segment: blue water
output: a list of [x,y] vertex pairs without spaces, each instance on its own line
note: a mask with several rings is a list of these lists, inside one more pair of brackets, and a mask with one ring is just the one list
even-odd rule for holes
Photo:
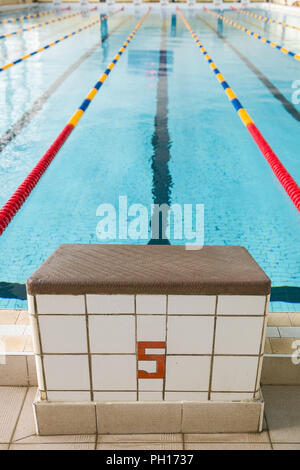
[[[21,209],[0,238],[0,308],[25,308],[26,301],[20,293],[27,278],[61,243],[101,243],[96,235],[97,218],[96,210],[100,203],[110,203],[117,207],[119,195],[126,195],[129,204],[140,203],[149,207],[155,198],[162,199],[165,190],[171,203],[188,204],[205,204],[205,245],[244,245],[271,278],[275,301],[271,302],[271,311],[300,311],[300,221],[299,214],[275,177],[269,166],[239,119],[221,87],[179,16],[167,12],[163,18],[158,10],[153,10],[141,27],[76,128]],[[300,144],[299,121],[289,113],[245,63],[208,25],[214,28],[228,40],[291,102],[293,81],[300,78],[300,63],[229,25],[223,25],[212,15],[197,8],[195,12],[184,10],[187,18],[216,64],[275,152],[296,181],[300,181]],[[128,19],[65,79],[30,122],[0,154],[0,207],[4,204],[45,152],[98,79],[140,19],[130,10],[111,16],[107,23],[109,32]],[[101,26],[97,25],[0,74],[0,138],[62,74],[99,40]],[[93,13],[85,17],[81,16],[0,41],[0,66],[96,19],[100,13]],[[223,14],[300,54],[300,32],[289,30],[228,10]],[[167,121],[161,130],[155,125],[157,114],[157,87],[167,76]],[[163,24],[166,24],[166,77],[160,67]],[[168,135],[168,159],[160,139],[155,150],[152,136],[166,131]],[[300,18],[267,11],[267,15],[300,26]],[[147,243],[148,240],[116,240],[110,243]],[[14,25],[0,25],[0,34],[16,29]],[[187,240],[171,239],[170,243],[183,243]],[[157,156],[157,168],[153,167],[153,154]],[[300,113],[300,104],[294,104],[294,109]]]

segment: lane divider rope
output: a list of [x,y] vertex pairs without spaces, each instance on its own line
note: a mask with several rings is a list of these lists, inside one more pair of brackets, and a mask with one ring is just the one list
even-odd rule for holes
[[78,123],[82,116],[116,64],[150,12],[151,8],[149,8],[126,40],[104,72],[90,91],[81,105],[73,115],[61,132],[40,160],[13,194],[0,210],[0,235],[2,234],[15,215],[22,206],[50,164],[56,155],[68,138]]
[[265,44],[269,45],[277,49],[286,55],[288,55],[297,60],[300,61],[300,54],[296,54],[295,52],[291,51],[284,47],[274,42],[269,40],[265,37],[260,35],[241,25],[240,25],[232,20],[220,15],[213,11],[204,7],[204,10],[215,16],[220,19],[234,27],[246,33],[250,36],[255,38],[261,41]]
[[73,13],[69,15],[59,17],[52,20],[46,21],[41,23],[35,24],[27,28],[20,29],[15,31],[6,33],[2,35],[0,35],[0,39],[2,39],[15,35],[19,34],[39,28],[58,22],[66,20],[76,16],[97,10],[97,7],[94,7],[93,9],[87,10],[81,12]]
[[181,17],[185,25],[190,32],[194,40],[200,49],[219,82],[242,122],[247,129],[263,155],[269,164],[272,170],[286,192],[300,213],[300,188],[296,182],[288,172],[259,130],[246,110],[238,99],[233,90],[229,87],[228,83],[217,67],[199,39],[189,24],[181,11],[178,7],[177,10]]
[[111,16],[123,10],[125,8],[123,7],[110,14],[98,19],[93,22],[74,31],[38,49],[32,52],[25,55],[18,59],[0,67],[0,72],[2,72],[11,67],[35,55],[44,51],[53,46],[89,28],[96,25],[97,24]]
[[300,31],[300,27],[288,24],[285,22],[281,22],[277,20],[272,19],[272,18],[256,14],[246,10],[242,10],[231,6],[232,10],[236,11],[236,12],[244,14],[266,22],[273,23],[277,25],[281,25],[282,27],[286,27],[294,29]]
[[19,17],[15,18],[10,18],[2,20],[0,22],[1,23],[3,24],[12,23],[25,20],[28,19],[33,19],[38,17],[45,16],[59,12],[68,10],[72,9],[70,7],[66,7],[66,8],[59,9],[46,11],[47,12],[41,12],[29,15]]

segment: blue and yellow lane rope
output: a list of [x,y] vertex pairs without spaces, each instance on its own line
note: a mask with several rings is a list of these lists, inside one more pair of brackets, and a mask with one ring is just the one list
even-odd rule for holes
[[45,16],[52,14],[54,14],[60,11],[62,11],[70,9],[70,7],[67,7],[67,8],[52,10],[47,11],[19,17],[15,18],[11,18],[5,19],[0,21],[0,23],[4,24],[17,22],[19,21],[23,21],[29,19],[34,19],[38,17]]
[[259,130],[250,116],[237,97],[234,92],[217,67],[199,39],[196,34],[192,29],[182,12],[177,7],[177,10],[182,20],[192,36],[195,42],[200,49],[210,67],[234,108],[240,119],[248,131],[264,157],[269,164],[273,172],[299,212],[300,212],[300,189],[297,183],[288,172]]
[[66,20],[79,15],[83,13],[87,13],[96,10],[96,8],[93,8],[93,9],[75,13],[53,19],[53,20],[46,21],[41,23],[35,24],[27,28],[20,29],[15,31],[6,33],[2,35],[0,35],[0,39],[2,39],[15,35],[19,34],[39,28],[58,22]]
[[285,22],[281,22],[277,20],[272,19],[272,18],[260,15],[244,10],[239,9],[232,6],[231,8],[239,13],[245,14],[246,15],[251,16],[255,18],[266,22],[273,23],[280,26],[289,28],[294,29],[300,31],[300,27],[288,24]]
[[113,59],[90,92],[88,94],[83,102],[65,126],[53,143],[9,199],[0,210],[0,235],[2,234],[13,218],[22,206],[49,166],[76,126],[89,105],[107,78],[111,71],[118,61],[142,24],[150,12],[151,8],[149,8]]
[[225,17],[211,10],[204,7],[204,10],[215,16],[220,19],[234,27],[246,33],[250,36],[255,38],[256,39],[261,41],[265,44],[275,48],[286,55],[290,56],[295,59],[299,61],[300,61],[300,54],[296,54],[295,52],[291,51],[284,47],[274,42],[269,40],[265,37],[260,35],[241,25],[240,25],[232,20]]
[[140,27],[150,12],[151,8],[149,8],[138,24],[119,50],[112,61],[108,66],[95,85],[90,91],[81,105],[74,114],[68,122],[67,125],[71,125],[74,128],[77,124],[103,84],[106,80],[111,71],[114,67],[129,44],[132,40],[137,31]]
[[98,19],[91,23],[87,25],[77,29],[74,31],[38,49],[32,52],[25,55],[18,59],[0,67],[0,72],[2,72],[11,67],[37,54],[42,52],[71,37],[97,24],[111,16],[123,10],[125,8],[123,7],[110,14]]

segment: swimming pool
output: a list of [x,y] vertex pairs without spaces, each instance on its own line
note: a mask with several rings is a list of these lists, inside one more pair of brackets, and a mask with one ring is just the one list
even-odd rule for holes
[[[300,311],[300,215],[238,117],[207,63],[175,9],[170,7],[163,13],[157,8],[152,9],[100,91],[25,203],[0,237],[0,308],[26,308],[24,284],[27,278],[61,243],[100,243],[96,233],[98,218],[95,211],[100,204],[109,203],[118,207],[119,196],[127,196],[128,205],[139,203],[149,207],[152,203],[205,204],[205,245],[244,245],[273,281],[271,311]],[[4,204],[50,146],[135,27],[142,15],[127,6],[124,10],[47,50],[0,73],[0,207]],[[185,16],[221,72],[283,164],[296,181],[300,182],[300,104],[292,103],[293,82],[300,78],[300,63],[226,23],[200,8],[193,10],[182,7]],[[99,12],[92,12],[0,40],[0,67],[76,29],[99,19]],[[220,13],[300,54],[300,32],[256,19],[228,9]],[[300,26],[300,18],[273,11],[265,11],[266,16]],[[16,30],[16,24],[0,24],[0,34]],[[147,243],[147,240],[116,239],[113,243]],[[70,13],[61,12],[44,18],[48,20]],[[41,21],[27,20],[23,28]],[[186,242],[170,238],[171,244]]]

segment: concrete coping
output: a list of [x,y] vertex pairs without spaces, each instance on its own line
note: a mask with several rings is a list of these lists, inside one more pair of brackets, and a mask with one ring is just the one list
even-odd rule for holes
[[187,250],[184,246],[176,245],[147,245],[63,244],[43,263],[27,281],[27,292],[32,295],[41,294],[69,294],[73,295],[88,294],[134,294],[217,295],[267,295],[270,291],[271,281],[244,247],[236,246],[206,246],[198,250]]

